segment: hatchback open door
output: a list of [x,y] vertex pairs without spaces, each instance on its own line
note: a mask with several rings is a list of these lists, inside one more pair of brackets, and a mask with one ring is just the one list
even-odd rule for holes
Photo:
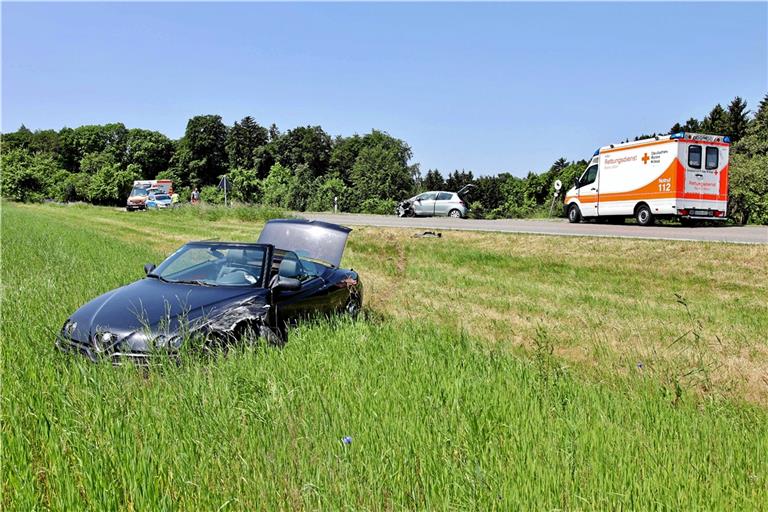
[[472,183],[464,185],[460,190],[459,189],[456,193],[461,197],[465,195],[467,195],[472,191],[478,187]]

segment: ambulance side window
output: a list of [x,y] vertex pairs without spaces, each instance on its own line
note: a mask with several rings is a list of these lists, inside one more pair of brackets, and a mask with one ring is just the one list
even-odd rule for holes
[[688,166],[692,168],[701,169],[702,147],[698,145],[691,145],[688,149]]
[[717,147],[707,146],[706,150],[705,169],[710,170],[714,170],[718,168],[719,164],[719,151]]
[[597,175],[598,165],[592,165],[586,170],[580,181],[579,186],[585,186],[594,183]]

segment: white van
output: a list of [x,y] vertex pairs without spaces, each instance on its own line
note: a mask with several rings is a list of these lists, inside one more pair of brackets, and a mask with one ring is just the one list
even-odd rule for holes
[[569,221],[575,223],[584,218],[621,218],[633,216],[640,225],[651,225],[655,218],[702,219],[725,219],[727,214],[728,186],[728,165],[730,141],[728,137],[680,132],[675,134],[602,147],[595,152],[587,168],[565,195],[564,206]]

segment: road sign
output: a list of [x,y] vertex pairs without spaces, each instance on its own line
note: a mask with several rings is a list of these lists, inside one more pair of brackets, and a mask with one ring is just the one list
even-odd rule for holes
[[227,205],[227,194],[230,190],[231,192],[232,187],[231,183],[226,175],[224,175],[221,179],[218,186],[219,188],[223,189],[224,193],[224,202],[225,208]]
[[555,181],[554,186],[556,191],[559,191],[562,187],[562,183],[559,179]]
[[225,174],[221,179],[218,185],[218,187],[222,189],[227,192],[230,192],[232,189],[232,185],[227,176]]

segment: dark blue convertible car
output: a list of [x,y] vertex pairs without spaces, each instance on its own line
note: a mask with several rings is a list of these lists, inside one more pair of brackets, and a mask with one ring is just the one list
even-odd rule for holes
[[272,220],[267,223],[256,243],[204,241],[186,243],[159,265],[145,264],[146,277],[93,299],[72,314],[66,321],[55,343],[62,351],[80,353],[95,361],[106,358],[119,362],[125,359],[144,360],[157,353],[176,353],[187,339],[202,340],[203,344],[224,344],[240,339],[245,332],[255,333],[273,344],[282,344],[286,339],[288,327],[309,316],[343,313],[355,317],[362,307],[363,289],[357,272],[339,267],[350,228],[333,224],[302,220]]

